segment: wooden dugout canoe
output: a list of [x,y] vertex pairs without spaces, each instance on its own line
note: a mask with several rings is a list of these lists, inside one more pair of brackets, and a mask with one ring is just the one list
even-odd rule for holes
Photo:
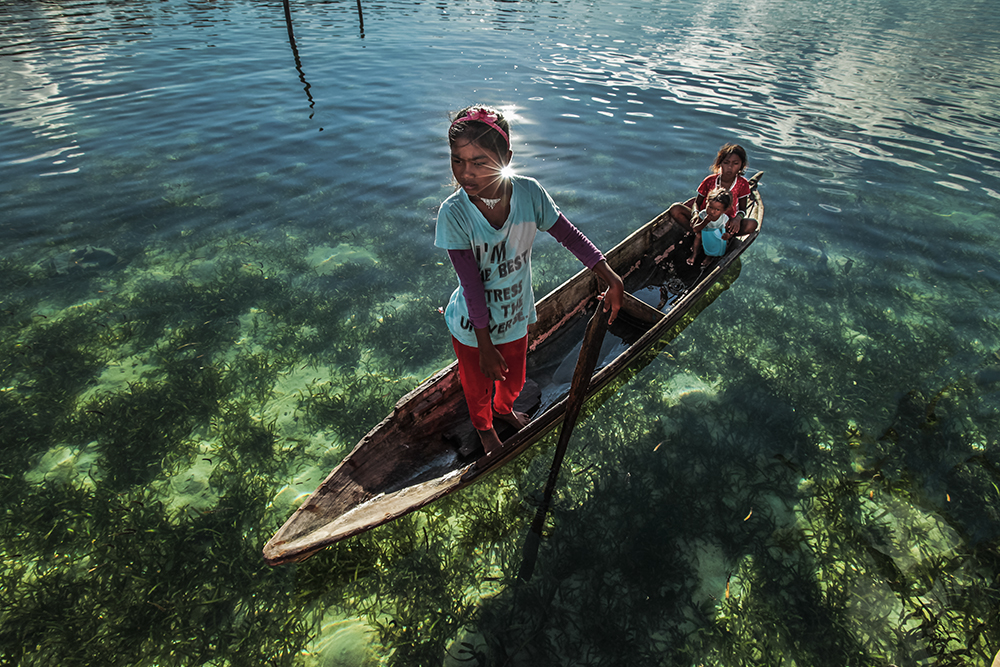
[[[517,407],[533,413],[529,425],[504,440],[502,450],[489,459],[476,459],[477,437],[470,422],[455,362],[432,376],[397,402],[391,414],[374,427],[327,477],[264,546],[263,556],[270,565],[301,561],[326,546],[392,520],[473,483],[479,477],[508,463],[561,422],[565,411],[567,392],[586,323],[598,304],[599,283],[594,273],[584,269],[536,303],[538,321],[529,336],[527,375],[535,405]],[[664,212],[634,232],[605,255],[611,267],[624,279],[627,300],[605,339],[600,360],[588,390],[588,398],[607,385],[641,353],[663,339],[726,272],[758,236],[764,213],[762,201],[756,187],[761,171],[753,177],[748,216],[758,221],[758,230],[730,242],[726,255],[706,267],[686,265],[693,239]]]

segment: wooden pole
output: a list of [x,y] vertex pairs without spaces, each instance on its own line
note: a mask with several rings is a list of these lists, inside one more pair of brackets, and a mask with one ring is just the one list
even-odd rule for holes
[[542,502],[537,511],[525,541],[524,555],[518,577],[521,582],[526,582],[533,573],[547,512],[549,508],[570,437],[585,400],[590,381],[597,364],[602,342],[607,329],[610,311],[605,312],[603,304],[599,304],[597,310],[589,322],[577,362],[567,400],[567,405],[553,462],[545,489]]

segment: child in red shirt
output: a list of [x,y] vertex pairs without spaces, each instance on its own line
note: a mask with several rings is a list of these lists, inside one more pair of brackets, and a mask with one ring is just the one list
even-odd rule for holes
[[721,188],[731,193],[733,201],[726,213],[729,217],[726,227],[726,232],[731,235],[741,236],[757,229],[757,221],[746,217],[746,209],[751,189],[748,181],[743,175],[747,165],[747,155],[744,149],[738,144],[727,143],[720,148],[712,167],[712,174],[705,178],[698,188],[698,195],[683,204],[675,204],[670,207],[669,212],[673,220],[685,227],[691,228],[692,213],[703,211],[708,193],[716,188]]

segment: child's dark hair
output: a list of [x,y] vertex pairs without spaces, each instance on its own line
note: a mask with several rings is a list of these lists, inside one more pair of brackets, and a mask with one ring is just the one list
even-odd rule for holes
[[[509,139],[510,133],[509,124],[500,111],[487,105],[473,105],[463,109],[456,114],[448,132],[449,145],[453,145],[458,141],[474,143],[494,152],[500,156],[505,156],[510,149]],[[500,128],[507,136],[505,137],[487,122],[473,119],[465,120],[469,116],[483,115],[491,118],[491,122]]]
[[719,173],[721,169],[721,165],[724,160],[732,154],[736,154],[741,160],[743,165],[737,174],[743,175],[746,170],[748,161],[746,151],[740,145],[732,143],[727,143],[721,147],[713,164],[712,169],[712,173]]
[[733,201],[731,192],[722,187],[716,187],[709,192],[706,198],[706,203],[714,201],[718,201],[724,206],[724,210],[728,211]]

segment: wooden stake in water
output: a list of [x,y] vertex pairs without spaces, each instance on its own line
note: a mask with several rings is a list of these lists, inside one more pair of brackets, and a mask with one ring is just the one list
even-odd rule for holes
[[519,581],[526,582],[532,575],[537,556],[545,520],[569,440],[585,399],[592,375],[597,364],[602,342],[608,327],[609,311],[606,313],[601,303],[589,322],[577,362],[567,400],[566,409],[554,458],[542,501],[537,511],[525,541],[524,556],[518,576]]

